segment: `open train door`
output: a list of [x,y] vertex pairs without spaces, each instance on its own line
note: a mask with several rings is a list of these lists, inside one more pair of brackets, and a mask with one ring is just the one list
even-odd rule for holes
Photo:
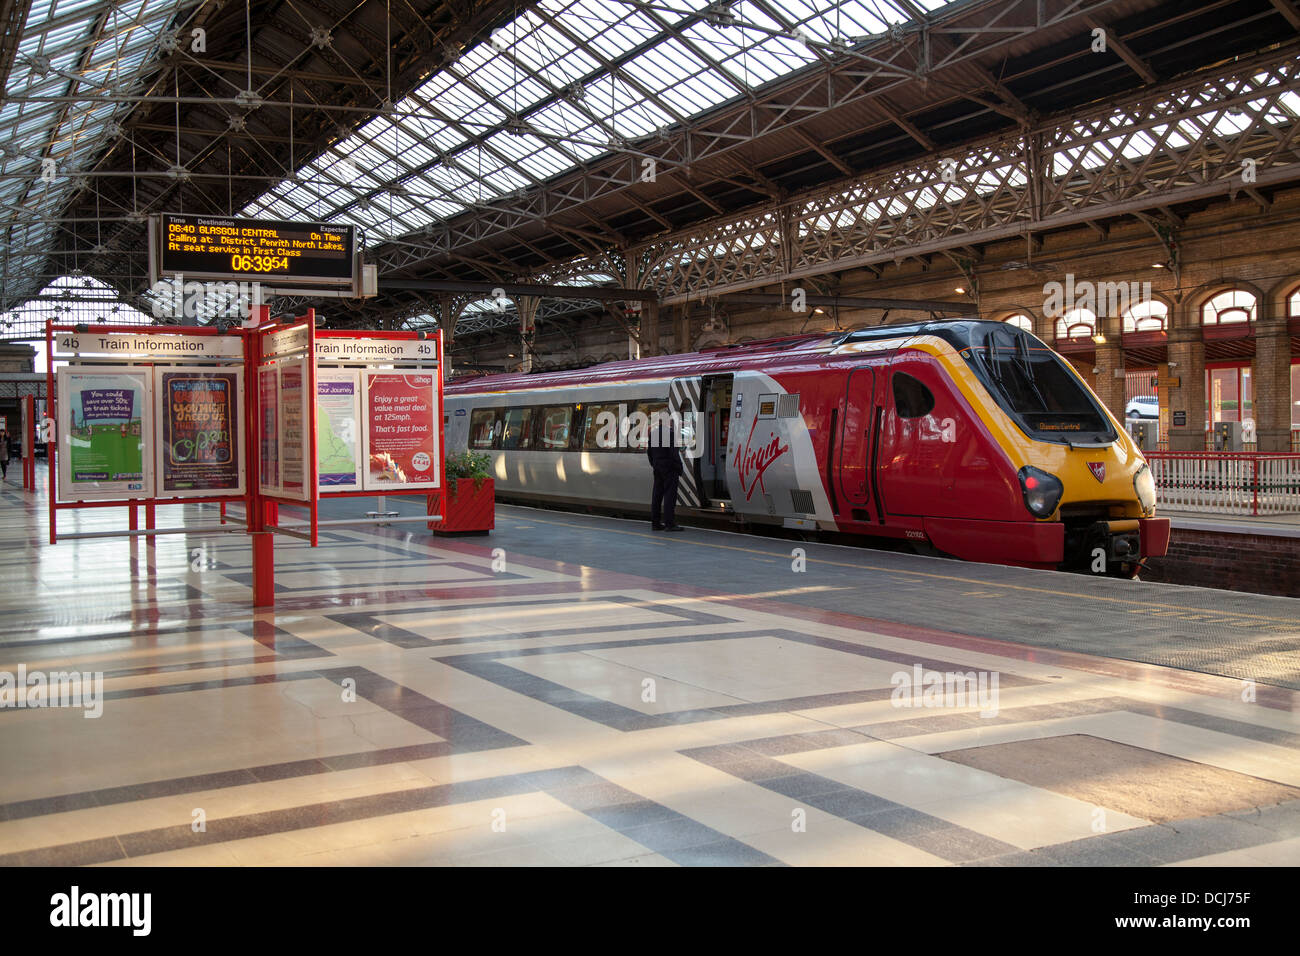
[[698,465],[699,457],[695,452],[695,444],[703,439],[697,432],[701,420],[702,394],[702,379],[698,376],[673,379],[670,384],[669,395],[669,412],[677,414],[682,424],[683,447],[680,451],[683,469],[678,488],[678,504],[691,508],[708,508],[708,499],[702,490]]
[[872,507],[875,477],[872,465],[876,425],[874,393],[874,370],[868,366],[851,370],[847,385],[839,446],[840,450],[837,471],[840,495],[853,509],[876,511]]

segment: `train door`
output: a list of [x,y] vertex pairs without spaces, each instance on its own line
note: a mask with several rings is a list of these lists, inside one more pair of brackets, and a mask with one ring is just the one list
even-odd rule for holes
[[684,507],[699,508],[708,507],[708,496],[703,490],[699,465],[701,457],[696,451],[696,443],[707,441],[706,437],[699,434],[703,405],[703,381],[700,376],[673,379],[670,384],[669,395],[669,412],[678,415],[681,423],[683,447],[681,451],[683,470],[678,487],[678,503]]
[[872,460],[876,413],[874,397],[874,370],[869,367],[852,369],[847,383],[840,439],[840,451],[837,471],[839,492],[845,502],[854,510],[870,510],[874,479]]
[[703,443],[699,457],[700,487],[706,502],[728,501],[730,497],[727,485],[727,450],[731,424],[732,396],[732,374],[706,377],[702,379],[702,395],[703,411],[700,429],[700,437]]

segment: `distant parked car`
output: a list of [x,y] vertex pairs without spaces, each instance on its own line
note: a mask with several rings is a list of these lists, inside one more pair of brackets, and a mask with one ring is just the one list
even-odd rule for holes
[[1138,396],[1128,401],[1126,408],[1126,418],[1156,419],[1159,417],[1159,401],[1157,396]]

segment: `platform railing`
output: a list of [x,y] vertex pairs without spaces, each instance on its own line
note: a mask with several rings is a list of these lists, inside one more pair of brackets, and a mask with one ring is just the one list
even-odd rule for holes
[[1300,514],[1300,454],[1274,453],[1243,453],[1148,452],[1146,457],[1155,479],[1158,505],[1166,508],[1190,510],[1229,515],[1248,515],[1252,516]]

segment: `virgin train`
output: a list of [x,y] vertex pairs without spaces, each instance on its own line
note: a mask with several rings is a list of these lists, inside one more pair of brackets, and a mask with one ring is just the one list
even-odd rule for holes
[[1166,553],[1170,521],[1155,517],[1155,484],[1147,464],[1129,436],[1070,365],[1035,336],[1008,324],[981,320],[947,320],[882,326],[850,332],[807,334],[561,372],[490,375],[448,384],[445,391],[446,447],[490,454],[498,495],[506,500],[648,514],[652,474],[644,452],[644,418],[665,412],[680,416],[684,473],[679,492],[679,514],[727,513],[746,523],[904,539],[920,551],[968,560],[1136,577],[1145,559]]

